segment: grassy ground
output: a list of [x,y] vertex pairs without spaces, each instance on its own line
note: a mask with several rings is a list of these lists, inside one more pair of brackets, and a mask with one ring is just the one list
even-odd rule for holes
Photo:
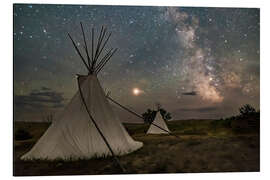
[[[133,138],[144,143],[144,147],[137,151],[119,158],[122,165],[126,168],[127,172],[132,174],[137,173],[168,173],[211,172],[234,172],[259,171],[259,134],[255,132],[242,134],[234,133],[231,129],[222,127],[215,128],[211,128],[211,124],[212,120],[188,120],[182,121],[168,122],[169,129],[176,134],[181,137],[181,140],[169,135],[145,135],[149,125],[138,125],[124,124],[128,131]],[[29,175],[55,175],[112,174],[122,174],[120,170],[111,158],[83,160],[73,162],[57,161],[52,162],[46,161],[22,161],[18,158],[30,149],[44,132],[48,128],[49,124],[43,123],[15,123],[15,131],[18,129],[23,129],[29,132],[34,136],[31,139],[14,141],[14,175],[20,176]]]

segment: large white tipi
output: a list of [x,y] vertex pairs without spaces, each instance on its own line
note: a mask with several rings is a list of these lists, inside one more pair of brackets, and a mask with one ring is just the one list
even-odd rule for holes
[[129,135],[112,109],[100,84],[97,78],[98,73],[109,60],[116,50],[110,51],[97,63],[100,54],[109,39],[110,34],[104,42],[103,40],[107,30],[102,28],[99,37],[97,41],[97,45],[94,51],[94,29],[92,29],[92,56],[88,53],[83,28],[81,23],[88,63],[85,60],[81,55],[80,51],[71,37],[72,42],[88,70],[88,75],[78,75],[78,91],[65,108],[56,118],[56,119],[44,134],[38,141],[31,150],[22,156],[21,159],[25,160],[30,159],[46,159],[50,160],[59,159],[72,160],[96,157],[100,157],[113,155],[123,155],[135,151],[144,145],[140,142],[134,141]]
[[[160,111],[157,111],[156,114],[154,121],[152,122],[147,132],[147,134],[169,134],[170,131],[169,130],[166,123],[160,113]],[[164,131],[165,130],[167,131]]]

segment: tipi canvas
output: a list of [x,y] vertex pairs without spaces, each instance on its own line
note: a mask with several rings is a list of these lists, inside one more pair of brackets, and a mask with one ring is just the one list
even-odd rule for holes
[[[168,134],[169,131],[170,132],[165,122],[160,113],[160,112],[159,110],[156,114],[156,116],[154,120],[150,126],[147,132],[147,134]],[[156,127],[155,125],[159,126],[160,127]],[[164,130],[162,130],[163,128]],[[164,131],[165,129],[166,131]],[[167,130],[168,132],[166,132]]]
[[[88,57],[88,66],[86,63],[86,66],[89,71],[88,75],[83,76],[81,75],[78,76],[78,91],[74,96],[69,103],[61,113],[57,115],[56,120],[51,125],[30,151],[20,158],[24,160],[29,159],[45,159],[49,160],[60,159],[70,160],[81,159],[85,159],[95,157],[100,157],[113,155],[123,155],[136,150],[142,147],[143,143],[135,141],[131,138],[112,109],[100,84],[97,78],[98,68],[101,63],[108,61],[108,57],[112,56],[111,50],[106,57],[96,66],[97,59],[96,55],[100,54],[100,48],[92,58]],[[102,41],[105,35],[105,30],[102,29],[100,35],[104,36],[99,38],[97,46],[102,47]],[[73,44],[78,52],[77,47]],[[81,57],[83,61],[85,60]],[[106,140],[108,144],[104,141]]]

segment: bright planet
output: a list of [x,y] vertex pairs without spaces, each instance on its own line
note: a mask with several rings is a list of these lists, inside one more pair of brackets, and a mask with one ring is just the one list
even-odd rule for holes
[[133,94],[137,96],[138,95],[141,93],[141,90],[137,89],[139,88],[134,88],[133,90]]

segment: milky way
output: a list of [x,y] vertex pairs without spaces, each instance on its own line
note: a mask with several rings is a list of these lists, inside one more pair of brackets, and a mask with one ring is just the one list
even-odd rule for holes
[[[136,111],[142,113],[148,108],[153,108],[157,102],[172,113],[173,119],[204,118],[217,118],[229,116],[237,113],[239,107],[244,104],[250,104],[259,110],[260,80],[260,49],[259,45],[260,17],[259,9],[231,8],[200,8],[178,7],[146,7],[71,5],[57,5],[15,4],[14,9],[14,74],[15,114],[16,120],[44,120],[48,114],[54,113],[60,110],[66,105],[77,90],[75,74],[87,74],[86,69],[79,58],[66,34],[71,33],[80,49],[83,41],[80,29],[80,21],[84,24],[89,42],[90,38],[90,29],[94,27],[99,30],[104,24],[112,34],[108,47],[120,48],[101,72],[98,77],[104,89],[111,92],[112,97]],[[117,109],[122,121],[136,121],[136,118],[129,116],[124,112]],[[138,95],[133,94],[133,88],[138,88],[142,93]]]

